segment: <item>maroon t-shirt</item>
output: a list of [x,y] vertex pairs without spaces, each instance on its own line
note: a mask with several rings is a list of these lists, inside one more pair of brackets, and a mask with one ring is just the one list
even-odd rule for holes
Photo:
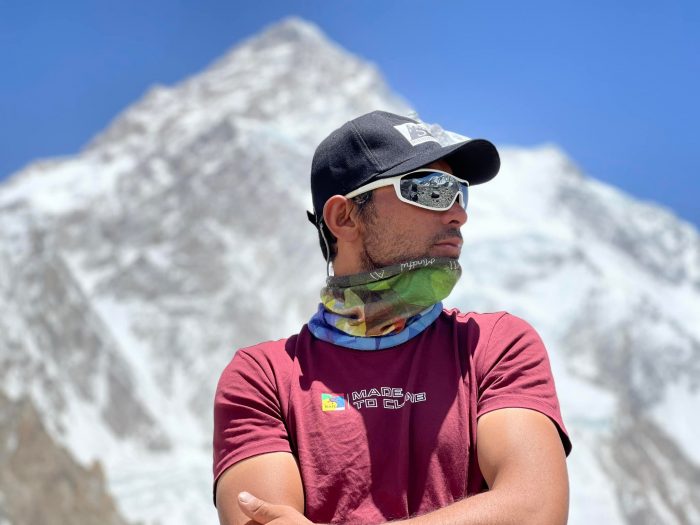
[[429,512],[487,488],[477,463],[476,434],[478,417],[492,410],[508,407],[528,408],[545,414],[557,425],[567,455],[572,448],[562,420],[546,350],[538,334],[526,321],[504,312],[482,314],[446,311],[417,337],[392,348],[375,351],[354,350],[320,341],[304,326],[299,334],[287,339],[260,344],[239,350],[222,374],[216,391],[214,415],[214,493],[218,477],[234,463],[258,454],[281,451],[293,453],[298,460],[305,493],[305,515],[315,523],[375,524]]

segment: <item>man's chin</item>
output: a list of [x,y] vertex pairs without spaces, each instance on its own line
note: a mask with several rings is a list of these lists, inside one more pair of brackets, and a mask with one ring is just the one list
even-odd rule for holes
[[429,255],[433,256],[451,258],[455,259],[459,259],[461,252],[461,246],[450,244],[437,244],[432,246],[429,252]]

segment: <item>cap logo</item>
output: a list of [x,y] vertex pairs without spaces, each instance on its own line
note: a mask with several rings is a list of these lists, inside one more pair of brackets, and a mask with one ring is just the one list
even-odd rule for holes
[[434,138],[425,124],[411,123],[410,122],[394,126],[395,129],[400,132],[403,137],[413,146],[431,141],[440,143],[435,137]]

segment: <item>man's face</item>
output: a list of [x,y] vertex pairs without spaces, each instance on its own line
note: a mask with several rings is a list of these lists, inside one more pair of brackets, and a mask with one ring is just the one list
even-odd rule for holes
[[[399,200],[393,187],[383,187],[375,190],[372,199],[373,209],[365,215],[362,224],[363,253],[361,255],[363,271],[369,271],[382,267],[424,257],[448,257],[457,259],[461,253],[462,239],[460,228],[467,222],[467,214],[457,200],[448,211],[434,211],[414,206]],[[443,160],[424,166],[452,173],[450,166]]]

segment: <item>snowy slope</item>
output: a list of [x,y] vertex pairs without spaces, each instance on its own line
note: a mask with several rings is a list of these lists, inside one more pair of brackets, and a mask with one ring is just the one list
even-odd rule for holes
[[[101,459],[110,488],[128,520],[172,524],[217,523],[211,500],[211,404],[217,377],[238,346],[290,335],[312,314],[325,273],[315,233],[303,214],[309,206],[308,173],[314,146],[330,131],[350,118],[377,108],[407,114],[410,106],[387,88],[377,69],[340,49],[309,23],[291,18],[247,40],[199,74],[173,87],[154,87],[74,157],[35,163],[0,186],[0,386],[13,397],[30,396],[55,436],[83,465]],[[700,357],[700,243],[698,231],[652,203],[642,203],[584,174],[555,145],[531,149],[501,148],[503,169],[494,182],[473,188],[462,260],[465,274],[448,302],[467,311],[508,310],[530,321],[549,347],[566,422],[573,437],[571,523],[693,523],[700,511],[697,443],[700,425],[687,414],[697,411]],[[460,138],[434,127],[445,143]]]

